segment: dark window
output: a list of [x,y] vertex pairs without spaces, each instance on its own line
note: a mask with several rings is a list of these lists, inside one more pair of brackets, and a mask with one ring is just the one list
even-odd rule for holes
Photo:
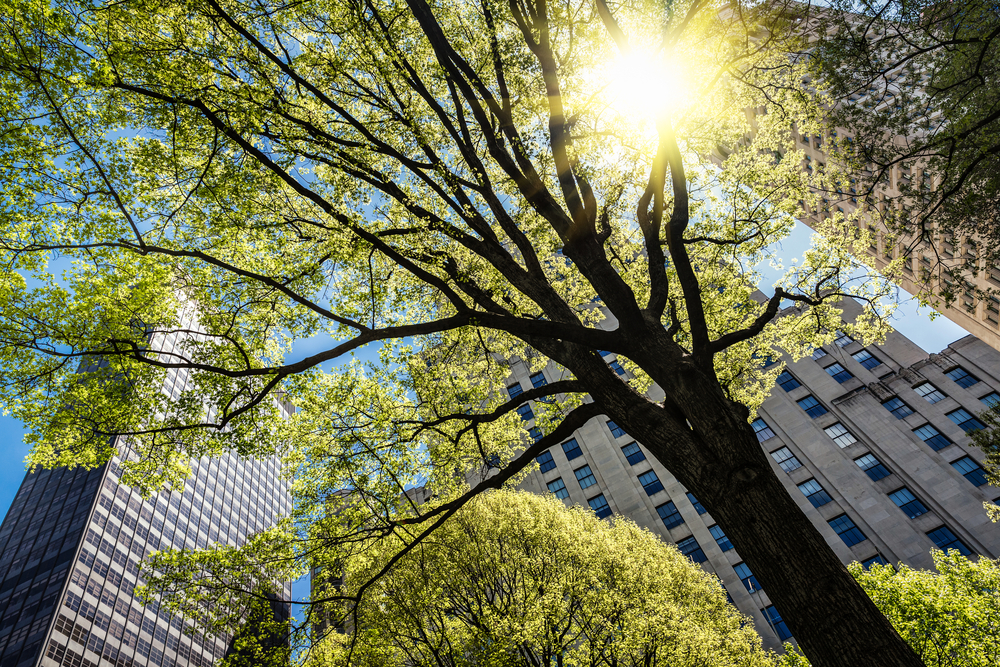
[[596,484],[596,480],[588,464],[574,471],[576,477],[582,489],[585,489],[592,485]]
[[985,404],[989,408],[993,408],[1000,404],[1000,395],[996,392],[992,392],[980,398],[980,401]]
[[625,376],[625,371],[617,360],[609,362],[609,367],[616,372],[620,376]]
[[831,497],[815,479],[810,479],[803,483],[797,485],[799,489],[806,497],[814,507],[819,507],[832,501]]
[[775,451],[770,454],[772,458],[776,461],[784,472],[788,473],[798,468],[802,465],[787,447],[783,447]]
[[707,511],[695,497],[691,492],[686,492],[686,496],[691,503],[699,514],[705,514]]
[[571,438],[571,439],[561,444],[565,454],[565,455],[568,460],[572,460],[582,455],[580,447],[575,438]]
[[658,514],[666,528],[671,529],[683,524],[684,520],[677,509],[673,501],[670,501],[656,508]]
[[891,474],[878,459],[869,453],[855,459],[855,463],[874,481],[882,479]]
[[748,591],[748,592],[759,591],[761,588],[753,573],[745,563],[741,562],[733,566],[736,573],[741,580]]
[[853,358],[864,367],[870,371],[882,363],[879,359],[866,350],[862,350],[852,355]]
[[725,534],[721,527],[716,524],[709,526],[710,533],[716,541],[718,545],[723,552],[733,549],[733,546],[729,539]]
[[528,431],[529,435],[532,439],[533,442],[537,442],[542,438],[542,434],[541,430],[537,427],[531,427]]
[[913,410],[898,397],[894,397],[881,404],[898,419],[902,419],[911,414],[913,414]]
[[816,360],[820,359],[827,356],[827,352],[822,348],[816,348],[812,353],[812,358]]
[[933,404],[945,399],[947,397],[930,382],[926,382],[912,388],[919,395],[925,398],[929,403]]
[[809,395],[804,398],[797,401],[797,403],[811,418],[816,418],[828,412],[826,408],[813,396]]
[[936,428],[929,424],[926,424],[912,431],[934,450],[938,451],[952,444],[953,444],[948,438],[939,432]]
[[864,534],[845,513],[827,522],[842,539],[847,546],[853,546],[867,539]]
[[609,516],[613,513],[604,495],[600,493],[599,495],[588,500],[588,503],[590,507],[595,513],[598,518],[604,518]]
[[565,499],[569,496],[568,491],[562,479],[558,478],[551,482],[547,483],[548,490],[560,499]]
[[523,393],[523,389],[520,384],[521,383],[516,383],[507,387],[508,395],[509,393],[510,398],[515,398]]
[[777,376],[777,384],[781,386],[784,391],[788,392],[801,386],[797,379],[786,370]]
[[651,470],[638,476],[638,478],[648,496],[651,496],[658,492],[662,491],[664,487],[657,477],[654,471]]
[[954,381],[955,383],[964,388],[968,388],[979,382],[979,379],[969,373],[963,368],[959,366],[947,372],[946,375]]
[[763,442],[775,436],[774,432],[766,422],[762,418],[758,418],[751,424],[759,442]]
[[785,622],[782,618],[777,610],[773,605],[769,605],[762,610],[769,623],[782,642],[786,641],[793,637]]
[[946,552],[950,549],[955,549],[965,556],[971,555],[971,551],[947,526],[942,526],[934,530],[928,532],[927,535],[938,548]]
[[825,368],[825,371],[839,383],[843,383],[852,378],[854,376],[849,372],[839,363],[835,363]]
[[696,539],[692,536],[677,542],[677,546],[681,553],[689,558],[696,563],[706,562],[707,558]]
[[621,437],[625,435],[625,431],[614,422],[609,420],[607,423],[609,429],[615,438]]
[[829,427],[825,428],[824,431],[836,444],[842,448],[846,447],[857,442],[856,438],[840,423],[838,422]]
[[951,463],[952,467],[956,469],[961,474],[974,485],[978,487],[988,483],[986,478],[984,469],[969,456],[965,456]]
[[854,341],[854,339],[837,329],[836,336],[834,343],[839,347],[844,347]]
[[870,558],[866,559],[861,562],[862,568],[868,570],[873,564],[887,565],[888,563],[881,555],[877,555]]
[[926,513],[929,511],[920,500],[916,498],[908,488],[903,487],[893,492],[888,494],[895,504],[911,519]]
[[528,421],[534,419],[533,411],[529,405],[525,404],[517,408],[517,412],[523,421]]
[[550,452],[546,451],[535,458],[539,465],[540,472],[544,473],[556,468],[556,464]]
[[621,448],[621,449],[630,465],[634,465],[646,459],[644,454],[636,442],[632,442]]
[[961,408],[946,414],[950,419],[967,433],[977,430],[986,428],[979,420],[971,415],[964,409]]
[[534,388],[538,388],[544,386],[548,384],[543,372],[539,372],[530,376],[530,380]]

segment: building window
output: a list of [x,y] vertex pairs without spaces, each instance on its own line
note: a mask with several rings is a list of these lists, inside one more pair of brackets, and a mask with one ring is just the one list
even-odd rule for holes
[[571,438],[571,439],[561,444],[567,460],[572,460],[582,455],[580,447],[575,438]]
[[525,404],[517,408],[517,412],[523,421],[529,421],[534,419],[533,411],[529,405]]
[[926,382],[912,388],[919,395],[925,398],[929,403],[933,404],[945,399],[947,397],[930,382]]
[[530,376],[530,380],[534,388],[539,388],[548,384],[543,372],[539,372]]
[[780,641],[784,642],[792,638],[792,634],[778,612],[774,605],[770,605],[761,610],[767,619],[770,625],[778,636]]
[[507,390],[510,398],[512,399],[522,394],[523,390],[519,382],[514,384],[509,386],[508,385]]
[[762,418],[758,418],[751,424],[759,442],[763,442],[775,436],[774,432],[766,422]]
[[902,419],[914,413],[913,410],[898,397],[894,397],[881,404],[898,419]]
[[788,392],[801,386],[797,379],[786,370],[777,376],[777,384],[781,386],[784,391]]
[[947,376],[952,379],[955,383],[964,388],[968,388],[979,382],[979,379],[969,373],[962,367],[959,366],[945,373]]
[[856,438],[840,423],[838,422],[829,427],[825,428],[824,431],[836,444],[842,448],[846,447],[857,442]]
[[684,523],[684,519],[680,514],[673,501],[668,502],[656,508],[658,514],[667,529],[672,529]]
[[967,433],[977,430],[986,428],[979,420],[971,415],[964,409],[961,408],[946,414],[950,419]]
[[638,476],[638,478],[648,496],[651,496],[663,490],[663,485],[657,477],[654,471],[650,470]]
[[535,443],[542,438],[542,433],[539,427],[531,427],[528,431],[529,435],[532,439],[533,443]]
[[911,519],[926,513],[929,511],[920,500],[916,498],[908,488],[903,487],[893,492],[888,494],[890,499]]
[[804,398],[797,401],[797,403],[811,418],[816,418],[828,412],[826,408],[813,396],[809,395]]
[[837,329],[836,336],[834,343],[839,347],[845,347],[855,340],[848,335]]
[[617,374],[620,376],[625,376],[625,371],[617,360],[614,360],[609,363],[609,367]]
[[733,546],[729,539],[721,528],[716,523],[708,527],[711,534],[716,541],[718,545],[723,552],[733,549]]
[[854,376],[849,372],[839,363],[835,363],[825,368],[826,372],[838,382],[842,384]]
[[947,437],[942,434],[933,426],[928,423],[912,431],[934,450],[938,451],[952,444],[953,444]]
[[696,539],[692,536],[677,542],[677,546],[681,553],[689,558],[696,563],[706,562],[707,558]]
[[818,360],[826,356],[827,356],[827,352],[822,348],[815,348],[812,353],[812,357],[814,360]]
[[891,474],[877,458],[870,453],[855,459],[855,462],[869,477],[872,481],[877,481],[886,477]]
[[986,478],[984,469],[969,456],[965,456],[951,463],[951,465],[971,483],[976,486],[983,486],[989,482]]
[[599,495],[588,500],[588,503],[590,507],[595,513],[597,517],[602,519],[609,516],[613,513],[604,495],[600,493]]
[[996,392],[992,392],[980,398],[979,400],[989,408],[995,408],[1000,402],[1000,395]]
[[634,465],[646,459],[644,454],[636,442],[632,442],[621,448],[621,449],[630,465]]
[[560,499],[566,499],[569,495],[568,490],[560,477],[555,480],[547,483],[548,490]]
[[866,570],[870,568],[873,564],[888,565],[888,563],[881,555],[877,555],[864,560],[861,562],[862,568]]
[[853,546],[867,539],[864,534],[846,514],[844,514],[828,521],[828,523],[841,538],[848,547]]
[[810,479],[803,483],[797,485],[799,489],[806,497],[814,507],[820,507],[832,501],[831,497],[815,479]]
[[612,434],[616,439],[625,435],[625,431],[614,422],[610,420],[607,421],[607,425]]
[[871,370],[883,363],[868,351],[864,349],[852,355],[852,357],[866,369]]
[[691,492],[686,492],[686,496],[698,513],[699,514],[705,514],[707,511],[695,497]]
[[596,480],[588,464],[574,471],[576,477],[582,489],[585,489],[592,485],[596,484]]
[[942,526],[934,530],[928,532],[927,535],[938,548],[946,552],[950,549],[955,549],[965,556],[971,555],[971,551],[947,526]]
[[556,464],[550,452],[546,451],[535,458],[539,465],[540,472],[544,473],[556,468]]
[[783,447],[769,454],[775,460],[784,472],[788,473],[802,466],[798,459],[793,454],[788,447]]
[[743,583],[748,592],[760,591],[761,587],[752,572],[746,564],[741,562],[733,566],[734,569],[737,575]]

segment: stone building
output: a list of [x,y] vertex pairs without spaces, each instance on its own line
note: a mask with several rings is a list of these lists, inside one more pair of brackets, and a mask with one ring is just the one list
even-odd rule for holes
[[[1000,490],[987,484],[980,465],[984,454],[970,445],[967,432],[977,426],[976,415],[1000,397],[1000,352],[970,334],[931,356],[896,331],[882,345],[865,347],[846,336],[787,367],[752,424],[780,479],[843,561],[906,563],[917,568],[931,568],[931,548],[954,548],[995,558],[1000,556],[1000,526],[990,523],[982,503],[1000,497]],[[572,438],[537,457],[539,466],[521,485],[536,493],[553,493],[571,504],[589,505],[599,516],[623,515],[656,532],[719,577],[736,606],[752,618],[768,646],[790,637],[781,617],[719,526],[691,494],[614,423],[598,418],[577,431]],[[530,386],[559,379],[549,368],[530,376],[524,364],[516,361],[508,390],[512,396]],[[854,316],[859,309],[853,302],[845,304],[845,317]],[[612,355],[604,357],[617,372],[625,374]]]

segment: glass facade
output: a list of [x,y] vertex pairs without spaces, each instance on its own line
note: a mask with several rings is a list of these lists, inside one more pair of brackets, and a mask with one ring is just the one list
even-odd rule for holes
[[[119,482],[121,457],[99,468],[41,470],[27,474],[0,528],[0,667],[54,666],[89,667],[112,665],[119,667],[209,666],[225,654],[230,640],[185,633],[189,623],[153,603],[145,607],[135,598],[134,589],[143,582],[139,575],[139,562],[152,552],[170,548],[203,548],[214,543],[240,545],[252,534],[270,526],[290,509],[290,497],[277,460],[247,460],[231,454],[222,458],[191,461],[192,474],[182,492],[166,490],[148,499]],[[186,387],[187,373],[171,371],[163,390],[176,397]],[[119,457],[136,456],[119,443]],[[291,596],[288,582],[283,596]]]

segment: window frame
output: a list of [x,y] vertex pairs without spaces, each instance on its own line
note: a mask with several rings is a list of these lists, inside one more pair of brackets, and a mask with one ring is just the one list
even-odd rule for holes
[[[882,406],[899,420],[905,419],[907,417],[915,413],[914,411],[907,403],[897,396],[894,396],[882,403]],[[890,409],[889,404],[895,401],[900,404]],[[901,409],[908,411],[904,414],[898,414]]]
[[[797,405],[808,415],[813,419],[815,419],[829,412],[829,410],[813,395],[808,393],[808,395],[796,401]],[[807,408],[802,404],[810,400],[814,403]],[[817,410],[821,410],[821,412],[816,412]]]
[[[891,475],[892,473],[872,452],[868,452],[854,459],[855,464],[873,481],[878,481]],[[869,458],[875,463],[866,467],[861,462],[864,458]],[[880,471],[886,473],[875,477],[871,471]]]
[[855,377],[839,362],[835,362],[823,368],[826,373],[840,384],[842,384]]
[[[582,490],[597,484],[596,477],[588,464],[586,464],[574,470],[574,474]],[[580,472],[586,469],[586,474],[581,477]],[[585,486],[584,481],[588,479],[592,481],[588,482]]]

